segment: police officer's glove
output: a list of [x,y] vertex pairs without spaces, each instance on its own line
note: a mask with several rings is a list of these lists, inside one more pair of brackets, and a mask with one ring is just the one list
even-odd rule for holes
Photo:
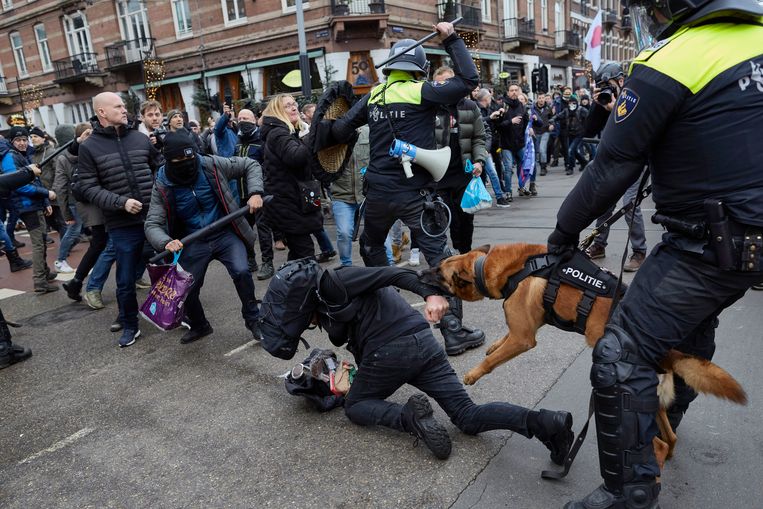
[[577,248],[579,238],[579,234],[573,235],[567,234],[560,230],[557,224],[557,227],[548,238],[547,243],[547,248],[549,253],[558,255],[565,259],[571,258]]
[[317,151],[337,145],[339,142],[334,137],[332,133],[332,128],[334,120],[326,119],[322,119],[321,121],[311,126],[311,133],[314,139],[313,142],[313,149]]

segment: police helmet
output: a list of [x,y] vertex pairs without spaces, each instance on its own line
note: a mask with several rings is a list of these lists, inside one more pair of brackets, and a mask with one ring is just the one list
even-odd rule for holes
[[711,16],[718,16],[722,13],[727,14],[741,14],[755,17],[763,15],[763,5],[756,0],[623,0],[623,4],[627,9],[633,22],[634,34],[639,51],[653,44],[656,40],[660,40],[670,36],[680,27]]
[[385,66],[382,71],[385,75],[389,75],[392,70],[399,70],[411,72],[418,72],[427,74],[429,66],[424,49],[419,45],[410,52],[406,51],[417,42],[412,39],[403,39],[393,45],[388,56],[390,57],[401,54],[399,57]]
[[625,76],[625,74],[621,65],[614,62],[610,62],[601,65],[596,72],[595,79],[596,83],[607,83],[609,80],[614,79],[616,80]]

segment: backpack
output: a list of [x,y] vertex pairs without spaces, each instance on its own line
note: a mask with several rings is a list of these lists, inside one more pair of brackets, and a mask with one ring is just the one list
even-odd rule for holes
[[260,306],[261,311],[260,326],[263,337],[261,343],[264,349],[274,356],[283,359],[292,359],[297,350],[300,339],[309,347],[301,335],[309,327],[314,312],[320,304],[317,291],[318,284],[324,269],[312,258],[304,258],[290,261],[281,266],[271,280]]
[[79,176],[78,171],[78,165],[74,165],[69,182],[69,187],[70,193],[76,201],[83,203],[89,203],[83,192],[82,187],[82,183]]

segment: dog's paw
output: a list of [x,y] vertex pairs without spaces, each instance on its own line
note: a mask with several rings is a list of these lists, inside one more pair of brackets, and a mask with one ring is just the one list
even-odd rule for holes
[[476,381],[481,377],[471,371],[464,375],[463,382],[466,385],[472,385],[476,383]]

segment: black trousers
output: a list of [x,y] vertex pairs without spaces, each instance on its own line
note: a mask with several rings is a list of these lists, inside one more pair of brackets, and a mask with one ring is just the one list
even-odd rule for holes
[[315,256],[315,250],[313,241],[310,233],[302,234],[282,233],[287,246],[288,251],[287,260],[293,260]]
[[438,189],[438,193],[451,210],[451,215],[450,234],[452,246],[462,254],[471,250],[474,227],[474,216],[463,211],[461,207],[461,201],[467,185],[464,186],[456,188]]
[[80,281],[83,281],[95,264],[102,251],[105,249],[108,241],[108,236],[104,225],[91,226],[92,237],[87,250],[83,256],[77,268],[74,278]]

